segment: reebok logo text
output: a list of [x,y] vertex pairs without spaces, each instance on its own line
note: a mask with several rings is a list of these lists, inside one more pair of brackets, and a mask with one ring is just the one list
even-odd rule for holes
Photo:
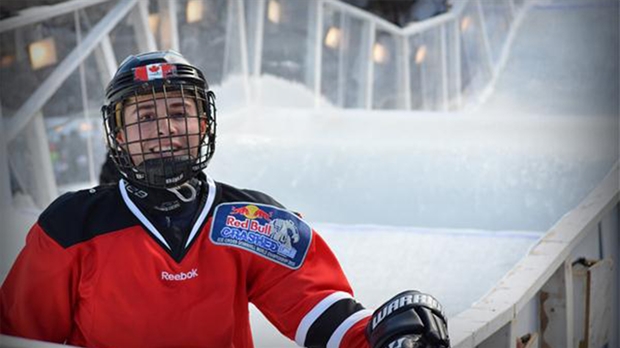
[[182,281],[198,277],[198,272],[196,268],[188,272],[181,272],[174,274],[163,271],[161,273],[161,278],[162,280],[173,281]]

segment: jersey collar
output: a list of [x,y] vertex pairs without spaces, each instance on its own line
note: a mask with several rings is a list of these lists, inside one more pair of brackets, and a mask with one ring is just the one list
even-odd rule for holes
[[[132,213],[147,229],[159,242],[170,250],[171,248],[163,236],[142,212],[130,198],[126,187],[127,183],[123,178],[119,182],[119,189],[124,202]],[[207,174],[206,179],[208,189],[207,200],[198,217],[192,227],[188,238],[185,245],[185,249],[189,246],[197,234],[213,204],[215,197],[216,189],[215,182]]]

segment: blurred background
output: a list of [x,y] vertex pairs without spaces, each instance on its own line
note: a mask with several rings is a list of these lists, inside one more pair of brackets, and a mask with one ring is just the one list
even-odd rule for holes
[[[119,64],[128,54],[174,48],[203,70],[217,97],[218,117],[217,151],[207,171],[215,180],[267,192],[292,210],[298,211],[330,242],[357,292],[357,297],[369,307],[377,306],[402,289],[417,288],[436,294],[451,316],[462,312],[492,288],[560,218],[577,206],[603,179],[619,159],[619,0],[203,0],[5,0],[0,3],[0,201],[3,220],[0,273],[3,280],[24,241],[26,232],[42,210],[61,193],[97,185],[106,153],[100,111],[104,101],[104,89]],[[258,347],[291,347],[255,311],[251,312]]]

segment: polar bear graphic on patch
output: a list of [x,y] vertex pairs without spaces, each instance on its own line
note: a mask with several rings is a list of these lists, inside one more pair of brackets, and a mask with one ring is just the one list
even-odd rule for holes
[[278,252],[279,253],[287,256],[293,258],[297,252],[293,245],[299,241],[300,237],[297,227],[294,221],[290,220],[279,219],[275,219],[270,222],[271,228],[271,238],[278,242],[280,245]]

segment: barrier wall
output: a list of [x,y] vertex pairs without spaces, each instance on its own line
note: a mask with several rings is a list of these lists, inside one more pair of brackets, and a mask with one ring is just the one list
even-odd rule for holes
[[[490,292],[465,311],[450,319],[450,332],[454,348],[477,347],[604,347],[617,347],[619,328],[618,314],[619,264],[618,259],[620,247],[618,234],[620,213],[619,198],[620,170],[617,163],[601,184],[576,208],[561,218],[530,251]],[[517,340],[522,341],[522,345],[517,345]]]

